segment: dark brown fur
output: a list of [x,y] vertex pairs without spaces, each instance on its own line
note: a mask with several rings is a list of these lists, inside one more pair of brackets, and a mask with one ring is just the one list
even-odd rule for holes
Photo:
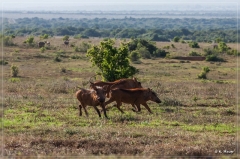
[[113,82],[105,82],[101,81],[93,83],[90,83],[95,86],[99,86],[102,87],[107,86],[107,92],[106,90],[107,96],[108,97],[109,97],[109,93],[111,89],[120,88],[128,89],[133,88],[142,88],[141,83],[142,82],[138,82],[136,78],[132,78],[134,79],[120,79]]
[[141,111],[140,104],[142,104],[151,114],[152,112],[146,102],[150,100],[157,103],[161,103],[161,100],[158,98],[156,93],[150,89],[149,88],[147,89],[142,88],[126,89],[117,88],[110,91],[110,98],[106,103],[105,101],[105,106],[115,101],[117,102],[117,107],[123,114],[123,112],[120,108],[120,107],[122,104],[123,103],[130,104],[136,109],[135,106],[135,105],[137,106],[137,110],[136,111],[140,112]]
[[79,109],[79,116],[82,116],[82,107],[84,110],[87,117],[88,115],[88,111],[87,113],[86,107],[87,105],[92,106],[93,106],[95,110],[96,110],[100,118],[101,116],[101,114],[98,108],[96,107],[99,105],[101,106],[104,112],[105,117],[108,118],[106,112],[104,103],[105,101],[105,91],[102,87],[98,87],[92,86],[93,89],[89,90],[81,88],[80,90],[76,92],[76,96],[79,102],[80,102]]

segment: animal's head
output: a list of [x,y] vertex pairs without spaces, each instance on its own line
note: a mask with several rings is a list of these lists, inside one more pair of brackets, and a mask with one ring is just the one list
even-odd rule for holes
[[135,84],[135,88],[143,88],[141,84],[141,82],[137,81],[138,80],[134,77],[133,76],[133,80]]
[[161,103],[161,101],[158,97],[157,95],[152,89],[148,88],[148,96],[150,100],[157,103]]
[[106,94],[106,88],[104,87],[94,86],[96,85],[92,84],[90,86],[95,92],[95,97],[100,103],[104,103],[105,102]]

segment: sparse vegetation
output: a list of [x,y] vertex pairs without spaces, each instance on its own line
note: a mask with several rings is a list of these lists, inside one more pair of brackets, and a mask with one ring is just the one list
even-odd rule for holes
[[19,69],[18,66],[14,65],[11,65],[11,76],[13,77],[17,77],[19,73]]
[[[89,117],[78,117],[78,103],[74,96],[78,87],[89,88],[89,78],[93,76],[98,68],[91,63],[85,53],[76,52],[70,47],[61,46],[55,50],[48,50],[48,54],[39,52],[39,48],[28,48],[20,47],[25,38],[16,36],[12,41],[18,45],[11,47],[6,47],[3,56],[4,61],[13,64],[21,69],[21,76],[10,77],[11,71],[8,65],[2,65],[4,72],[1,76],[4,84],[3,90],[4,94],[3,98],[2,121],[4,130],[3,147],[0,151],[4,156],[12,158],[21,158],[42,156],[46,157],[65,156],[69,158],[90,156],[101,157],[125,158],[126,156],[135,157],[178,156],[182,157],[199,156],[223,157],[226,155],[232,157],[236,156],[236,132],[240,130],[235,120],[238,114],[236,107],[236,56],[224,54],[227,61],[223,63],[217,62],[196,61],[182,62],[176,59],[166,58],[142,59],[140,64],[131,63],[139,72],[134,75],[142,84],[143,88],[150,88],[154,90],[162,101],[159,105],[151,102],[147,102],[154,113],[150,115],[143,105],[140,113],[133,113],[131,105],[124,104],[121,106],[125,113],[121,114],[117,108],[113,106],[107,113],[110,119],[99,118],[94,109],[89,108]],[[177,49],[170,47],[166,56],[187,56],[192,49],[185,43],[173,43]],[[208,48],[210,44],[200,43],[201,48],[196,52],[203,55],[204,53],[211,55],[218,50],[208,50],[207,53],[202,50]],[[201,70],[209,73],[206,80],[198,80],[196,73]],[[171,42],[155,42],[156,49],[160,49],[164,46],[171,46]],[[50,38],[54,47],[62,43],[62,38]],[[102,39],[90,38],[85,41],[91,40],[92,46],[97,46]],[[115,39],[115,47],[120,48],[121,39]],[[233,49],[237,49],[237,44],[227,43]],[[56,57],[60,58],[62,63],[54,62]],[[219,151],[223,152],[229,150],[229,154],[218,153]],[[78,39],[70,39],[74,42],[78,43]],[[39,55],[44,55],[44,58],[39,58]],[[97,76],[96,80],[102,79]]]

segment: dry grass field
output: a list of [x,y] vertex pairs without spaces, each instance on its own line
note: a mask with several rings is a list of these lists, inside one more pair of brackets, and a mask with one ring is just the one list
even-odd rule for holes
[[[50,37],[51,46],[43,54],[38,47],[31,48],[23,45],[24,37],[17,37],[13,40],[18,46],[3,48],[2,58],[9,63],[2,66],[1,79],[3,86],[2,96],[1,121],[3,125],[3,137],[0,138],[2,145],[1,153],[7,158],[34,158],[38,157],[53,158],[85,158],[89,157],[110,158],[146,158],[198,156],[207,157],[227,157],[232,158],[236,157],[239,151],[237,145],[237,131],[239,127],[237,120],[238,113],[237,108],[237,74],[238,70],[237,57],[226,55],[222,56],[228,62],[185,61],[161,58],[153,59],[141,59],[141,64],[133,64],[140,72],[134,76],[141,82],[143,87],[152,88],[163,102],[159,104],[147,102],[154,114],[150,114],[143,106],[140,113],[133,112],[130,105],[123,104],[122,108],[125,113],[123,114],[114,107],[106,111],[110,119],[100,118],[92,107],[88,107],[89,117],[84,116],[78,117],[78,102],[74,95],[78,87],[89,88],[89,78],[97,71],[97,67],[92,67],[84,52],[75,52],[72,47],[63,47],[62,42],[62,37]],[[203,48],[212,47],[208,43],[200,43],[200,49],[192,49],[185,43],[156,42],[157,47],[162,48],[168,45],[174,44],[175,48],[171,48],[167,51],[174,55],[187,56],[189,52],[193,50],[203,54]],[[97,45],[102,39],[75,39],[71,38],[70,42],[76,46],[80,45],[83,41]],[[198,79],[197,76],[205,65],[211,69],[207,76],[207,80]],[[18,77],[11,77],[11,64],[18,66],[19,72]],[[232,48],[237,49],[237,44],[226,44]],[[121,39],[116,39],[116,46],[120,43]],[[59,56],[59,63],[55,60]],[[35,37],[36,42],[41,40]]]

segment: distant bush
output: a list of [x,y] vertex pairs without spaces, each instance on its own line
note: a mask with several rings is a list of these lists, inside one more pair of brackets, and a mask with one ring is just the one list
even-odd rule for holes
[[207,67],[203,67],[202,70],[202,71],[199,75],[198,73],[198,78],[201,79],[207,79],[207,73],[211,70]]
[[194,48],[200,48],[197,42],[191,41],[193,42],[189,42],[189,47]]
[[222,61],[222,62],[226,60],[222,59],[224,58],[218,57],[218,55],[207,55],[206,57],[206,61]]
[[165,52],[167,51],[161,49],[157,49],[153,54],[154,57],[166,57],[166,54],[169,52]]
[[45,35],[41,35],[40,38],[43,39],[48,39],[49,35],[47,34],[43,34]]
[[2,40],[0,40],[0,43],[3,42],[3,45],[6,46],[14,46],[14,44],[12,40],[12,37],[10,36],[1,36],[2,38]]
[[140,56],[139,52],[135,50],[136,51],[132,51],[129,56],[131,62],[136,62],[140,60]]
[[55,62],[61,62],[62,60],[58,57],[60,56],[56,56],[54,59]]
[[150,53],[147,49],[148,48],[143,47],[138,50],[138,51],[142,58],[149,59],[151,58],[151,54]]
[[7,65],[8,63],[8,62],[4,60],[0,60],[0,65]]
[[200,56],[202,55],[194,51],[191,51],[189,54],[189,56]]
[[213,49],[208,48],[203,50],[204,52],[204,56],[213,55],[217,55],[218,53],[218,51],[214,49]]
[[176,35],[173,39],[174,42],[179,42],[180,38],[177,36]]
[[12,65],[11,68],[11,76],[13,77],[17,77],[19,72],[19,70],[18,66],[14,65]]
[[43,53],[47,50],[46,49],[45,47],[41,47],[40,49],[41,53]]

